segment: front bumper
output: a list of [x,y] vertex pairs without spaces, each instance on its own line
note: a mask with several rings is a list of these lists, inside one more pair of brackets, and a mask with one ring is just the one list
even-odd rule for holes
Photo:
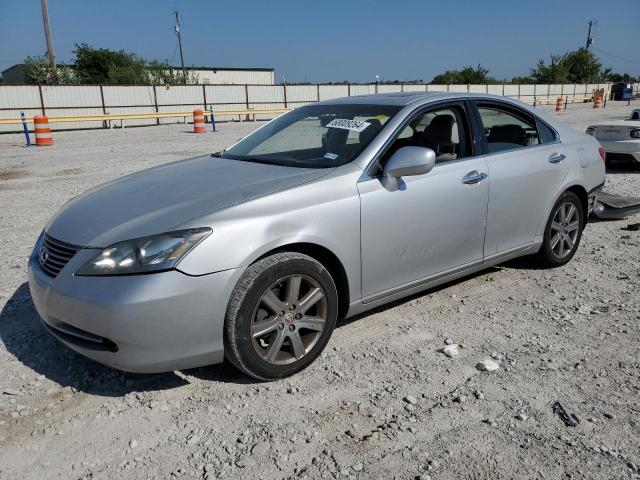
[[633,158],[636,162],[640,162],[640,140],[631,140],[609,141],[605,141],[599,140],[602,146],[607,154],[620,155],[628,156],[629,159]]
[[[236,269],[195,277],[174,271],[142,275],[99,277],[77,277],[72,274],[95,254],[97,250],[81,249],[54,279],[46,274],[33,253],[29,261],[29,286],[35,307],[48,331],[68,347],[92,359],[120,370],[149,373],[170,371],[218,363],[223,360],[223,327],[228,301],[239,273]],[[34,251],[39,251],[39,241]]]

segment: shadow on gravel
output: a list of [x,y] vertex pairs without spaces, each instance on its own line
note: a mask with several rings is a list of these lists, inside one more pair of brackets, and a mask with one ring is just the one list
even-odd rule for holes
[[501,270],[499,267],[489,267],[489,268],[432,288],[392,302],[380,306],[373,309],[347,319],[339,319],[337,323],[336,328],[342,327],[363,319],[370,315],[383,312],[403,304],[433,293],[449,288],[450,286],[484,276],[491,273],[495,273]]
[[78,391],[101,396],[122,396],[128,393],[170,389],[185,385],[187,381],[174,373],[158,374],[131,374],[118,371],[92,361],[70,350],[53,338],[42,326],[30,296],[28,285],[25,281],[13,294],[0,313],[0,340],[5,346],[6,350],[27,367],[64,387],[72,387]]
[[614,161],[606,161],[606,174],[636,174],[640,173],[640,163],[636,162]]

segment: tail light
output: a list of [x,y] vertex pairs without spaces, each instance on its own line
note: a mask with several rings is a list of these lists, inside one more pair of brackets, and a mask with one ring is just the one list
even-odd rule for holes
[[630,134],[631,138],[638,139],[640,139],[640,129],[634,129],[630,131]]
[[587,128],[585,133],[589,135],[592,135],[592,137],[594,133],[594,129],[593,127],[589,127]]
[[606,162],[606,153],[603,147],[599,147],[598,151],[601,158],[603,162]]

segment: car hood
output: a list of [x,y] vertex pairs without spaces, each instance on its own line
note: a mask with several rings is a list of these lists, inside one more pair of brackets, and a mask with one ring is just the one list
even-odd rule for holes
[[328,174],[331,169],[309,169],[262,164],[213,157],[206,155],[176,162],[138,172],[101,185],[71,200],[58,211],[45,228],[47,234],[54,238],[77,246],[102,248],[121,241],[169,231],[180,225],[202,216],[261,196],[316,180]]

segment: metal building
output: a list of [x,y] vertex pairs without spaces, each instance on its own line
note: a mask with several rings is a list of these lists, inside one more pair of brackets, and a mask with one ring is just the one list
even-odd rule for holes
[[275,76],[273,68],[234,68],[212,67],[186,67],[185,70],[200,84],[242,84],[265,85],[271,85],[275,84]]

